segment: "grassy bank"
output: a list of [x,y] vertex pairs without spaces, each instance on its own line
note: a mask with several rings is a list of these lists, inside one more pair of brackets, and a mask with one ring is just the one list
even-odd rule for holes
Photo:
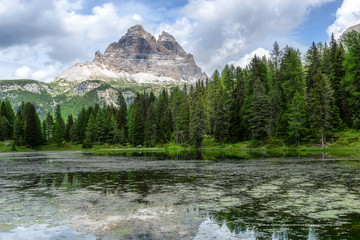
[[[292,145],[282,139],[274,138],[266,139],[265,144],[261,141],[257,140],[252,140],[236,143],[220,144],[211,139],[205,138],[203,144],[203,150],[232,152],[253,150],[258,151],[308,151],[319,151],[323,152],[332,151],[360,151],[360,131],[348,130],[346,131],[339,132],[329,139],[325,148],[321,148],[320,141],[319,139],[303,139],[303,140],[300,146]],[[12,146],[6,146],[4,141],[0,143],[0,152],[21,152],[44,151],[55,151],[78,150],[89,152],[154,152],[177,151],[195,151],[199,149],[193,146],[179,145],[172,143],[157,145],[150,148],[144,147],[135,147],[130,145],[93,144],[92,148],[88,149],[83,149],[81,144],[74,144],[66,143],[59,146],[55,144],[49,145],[44,145],[34,148],[29,148],[25,146],[16,146],[16,150],[12,150]]]

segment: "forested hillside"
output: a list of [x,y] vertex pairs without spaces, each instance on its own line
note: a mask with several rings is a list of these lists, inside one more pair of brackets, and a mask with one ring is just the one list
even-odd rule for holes
[[348,128],[360,129],[360,34],[355,31],[347,35],[344,47],[332,37],[329,44],[313,43],[303,59],[298,50],[287,46],[281,50],[276,41],[270,59],[254,57],[245,69],[227,65],[221,72],[215,71],[210,79],[169,91],[164,89],[159,96],[149,93],[137,93],[134,101],[128,106],[120,93],[117,103],[118,107],[96,105],[87,109],[83,108],[75,120],[71,114],[64,120],[61,114],[61,106],[57,106],[54,116],[49,113],[41,123],[32,103],[23,104],[15,114],[6,99],[0,105],[1,123],[1,140],[14,139],[16,144],[33,146],[52,143],[62,144],[64,142],[83,143],[84,147],[89,147],[95,143],[115,143],[151,146],[161,143],[175,142],[177,144],[190,145],[202,147],[204,139],[222,144],[257,139],[265,143],[265,139],[274,138],[285,144],[299,145],[304,139],[318,139],[323,147],[326,143],[326,137],[332,137],[335,132]]

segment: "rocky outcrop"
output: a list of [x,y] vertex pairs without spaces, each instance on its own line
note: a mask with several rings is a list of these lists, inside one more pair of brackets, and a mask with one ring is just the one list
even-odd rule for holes
[[206,74],[196,64],[192,55],[187,53],[183,49],[173,36],[165,32],[162,33],[157,40],[140,25],[135,25],[129,29],[125,35],[117,42],[111,43],[107,48],[103,54],[99,51],[96,52],[93,62],[79,63],[65,71],[56,78],[55,81],[64,80],[78,83],[87,80],[93,80],[112,81],[115,79],[118,81],[134,81],[140,83],[148,83],[161,84],[162,82],[185,83],[194,83],[198,80],[206,80]]
[[50,93],[52,92],[52,89],[47,85],[41,82],[40,82],[33,80],[15,80],[17,81],[9,80],[2,80],[0,83],[0,92],[2,93],[14,91],[21,91],[35,93],[35,94]]
[[343,32],[338,40],[338,42],[343,44],[344,46],[345,42],[345,39],[348,34],[353,31],[360,32],[360,24],[359,24],[352,26],[348,28]]

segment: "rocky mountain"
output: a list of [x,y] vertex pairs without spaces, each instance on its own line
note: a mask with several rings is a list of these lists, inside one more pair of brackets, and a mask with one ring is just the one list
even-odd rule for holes
[[135,25],[129,29],[125,35],[117,42],[111,43],[106,49],[104,53],[97,51],[93,62],[78,63],[66,70],[57,77],[53,82],[68,88],[75,83],[77,84],[87,80],[101,80],[105,82],[128,86],[135,84],[164,86],[173,85],[192,84],[199,80],[205,80],[207,76],[196,64],[192,55],[185,52],[173,36],[168,33],[164,32],[157,39],[149,33],[140,25]]
[[355,25],[354,25],[346,29],[341,35],[338,40],[340,42],[344,44],[346,36],[351,32],[353,31],[360,32],[360,23]]
[[157,39],[149,33],[140,25],[135,25],[129,29],[125,35],[117,42],[111,43],[103,54],[97,51],[93,62],[78,63],[63,72],[53,81],[49,83],[45,83],[32,80],[0,80],[0,99],[8,98],[15,107],[20,105],[21,101],[29,101],[36,104],[38,112],[43,116],[57,104],[62,105],[64,115],[70,113],[77,114],[82,107],[86,107],[97,103],[116,106],[117,95],[121,91],[128,102],[134,98],[137,91],[152,91],[156,92],[164,88],[170,88],[187,84],[193,84],[198,80],[205,80],[207,76],[196,64],[192,55],[185,51],[170,33],[163,32]]

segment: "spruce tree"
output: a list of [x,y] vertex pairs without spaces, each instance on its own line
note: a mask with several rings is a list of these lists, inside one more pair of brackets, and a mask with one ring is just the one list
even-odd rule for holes
[[120,130],[118,128],[118,123],[116,121],[114,116],[112,115],[111,115],[109,123],[109,130],[107,136],[108,142],[112,144],[113,144],[119,141],[120,135]]
[[314,82],[313,86],[310,90],[308,97],[308,103],[309,119],[310,125],[312,130],[315,135],[321,135],[321,146],[324,147],[326,143],[326,134],[329,129],[331,129],[331,103],[333,100],[333,91],[328,80],[325,75],[319,71],[314,77]]
[[16,145],[20,146],[24,144],[24,122],[20,111],[19,110],[15,118],[14,125],[13,137],[15,141]]
[[249,123],[252,135],[253,138],[262,140],[264,146],[268,130],[269,108],[269,101],[267,96],[265,93],[265,89],[263,85],[259,79],[254,82],[254,93],[251,100],[250,113]]
[[205,87],[203,82],[197,82],[194,92],[191,94],[190,117],[190,134],[191,142],[198,147],[203,148],[203,139],[207,132],[208,126],[209,125],[208,120],[208,116],[206,102],[206,96]]
[[144,134],[145,139],[145,143],[147,147],[151,147],[156,144],[157,136],[156,113],[155,115],[155,111],[154,104],[153,102],[147,110],[145,125]]
[[96,120],[93,114],[91,114],[88,121],[86,129],[86,137],[85,137],[87,141],[91,143],[95,141],[97,130],[97,125]]
[[96,119],[96,139],[97,139],[99,143],[103,143],[105,139],[106,135],[106,117],[105,113],[103,109],[99,109],[97,112]]
[[321,65],[320,64],[320,56],[318,46],[314,43],[316,42],[312,42],[312,44],[306,54],[306,88],[308,93],[313,86],[314,82],[314,78],[317,73],[319,70]]
[[121,133],[120,139],[121,143],[125,143],[127,139],[128,135],[127,122],[127,106],[124,98],[122,92],[120,92],[118,96],[118,100],[117,103],[118,107],[117,116],[118,129],[120,130],[120,135]]
[[134,110],[132,122],[133,122],[132,142],[132,144],[136,146],[141,145],[143,144],[144,140],[144,124],[143,101],[143,97],[141,94],[137,93],[137,95],[134,101]]
[[244,103],[245,95],[245,79],[244,74],[240,67],[237,67],[235,71],[235,86],[230,98],[229,108],[228,113],[228,140],[231,142],[237,142],[245,139],[244,133],[245,133],[242,123],[242,108]]
[[298,145],[300,144],[300,138],[303,133],[305,129],[306,120],[305,101],[305,97],[303,92],[298,90],[295,94],[290,107],[289,112],[288,120],[289,128],[289,132],[288,130],[289,135],[295,139],[295,144]]
[[70,131],[74,123],[73,117],[72,114],[69,114],[68,117],[65,130],[65,141],[70,141]]
[[0,138],[2,141],[7,140],[11,138],[12,138],[12,127],[10,123],[6,117],[4,115],[0,120]]
[[25,106],[26,117],[25,118],[25,128],[24,126],[25,132],[24,130],[25,140],[26,144],[30,147],[34,147],[39,146],[42,142],[40,121],[35,109],[34,105],[30,103],[26,103]]
[[[353,122],[360,122],[360,33],[353,31],[347,35],[345,42],[347,48],[347,52],[345,56],[344,66],[346,71],[345,78],[345,86],[346,86],[345,90],[349,92],[349,96],[348,100],[349,106],[352,116]],[[355,124],[359,126],[360,124]]]

